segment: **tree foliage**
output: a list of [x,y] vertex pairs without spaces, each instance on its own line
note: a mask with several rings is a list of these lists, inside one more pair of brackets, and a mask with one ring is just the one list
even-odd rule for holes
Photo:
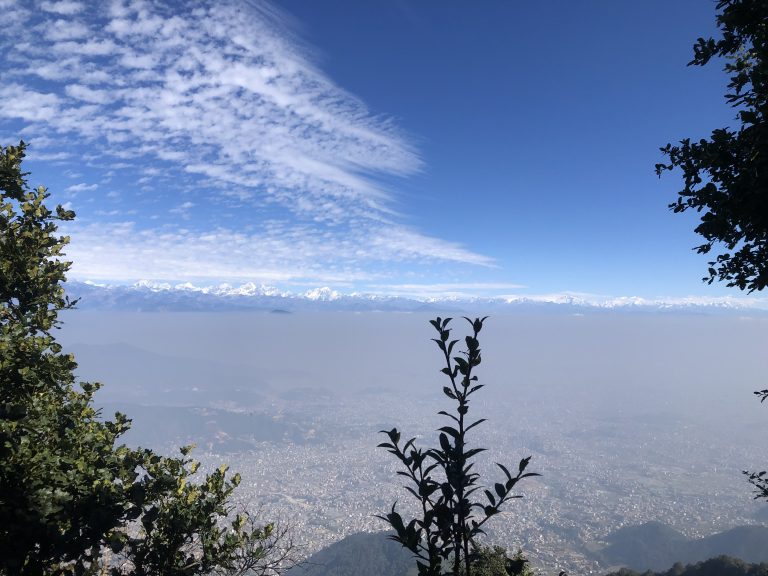
[[473,572],[473,563],[478,557],[477,537],[482,534],[485,523],[499,512],[509,500],[522,497],[513,492],[519,480],[539,474],[526,472],[530,457],[521,459],[514,474],[503,464],[496,464],[505,477],[493,485],[493,490],[483,489],[481,498],[479,475],[474,469],[474,458],[485,448],[469,447],[468,432],[486,420],[482,418],[470,423],[468,418],[470,397],[482,388],[473,370],[481,364],[481,351],[478,338],[485,319],[466,320],[471,324],[472,334],[465,337],[466,350],[452,357],[457,340],[451,340],[448,326],[451,318],[430,320],[440,336],[434,339],[443,356],[446,366],[440,371],[448,378],[450,385],[443,387],[443,394],[455,403],[455,413],[437,412],[449,420],[449,424],[439,429],[439,446],[425,450],[415,446],[415,437],[401,443],[401,433],[395,428],[383,432],[390,440],[379,445],[397,458],[404,467],[397,473],[407,479],[406,489],[420,504],[421,516],[405,522],[393,503],[390,513],[379,517],[388,522],[395,531],[391,538],[410,550],[416,556],[419,576],[438,576],[443,573],[443,564],[453,564],[452,575],[457,576],[461,573],[470,576]]
[[761,290],[768,285],[768,83],[768,3],[764,0],[719,0],[717,22],[722,38],[699,38],[694,47],[694,58],[688,65],[704,66],[717,56],[725,59],[724,70],[730,77],[726,101],[737,110],[738,128],[716,128],[709,138],[694,142],[686,138],[675,146],[668,144],[660,150],[668,157],[668,163],[656,164],[656,174],[679,168],[683,171],[684,187],[670,209],[677,213],[693,210],[702,214],[700,223],[694,230],[704,238],[704,243],[695,248],[699,253],[708,254],[716,244],[725,248],[709,264],[707,276],[702,280],[712,283],[715,279],[727,282],[728,286],[750,291]]
[[[755,499],[761,499],[768,500],[768,471],[763,470],[759,472],[743,471],[743,475],[747,476],[747,480],[755,487]],[[760,391],[755,391],[754,394],[760,397],[761,403],[768,399],[768,388]]]
[[81,390],[75,390],[73,371],[76,366],[72,357],[62,353],[51,332],[57,325],[57,312],[72,307],[61,286],[70,263],[60,259],[68,238],[56,236],[56,221],[72,220],[75,215],[59,206],[52,212],[43,203],[49,195],[44,187],[29,189],[20,168],[25,149],[23,144],[0,149],[0,185],[3,189],[0,210],[0,462],[0,559],[4,572],[37,574],[69,570],[78,573],[97,558],[104,538],[120,525],[128,511],[125,488],[133,482],[133,466],[139,463],[127,448],[114,448],[115,441],[129,426],[126,417],[117,414],[114,422],[101,421],[92,406],[92,395],[99,386],[86,384]]
[[[530,567],[528,561],[520,549],[514,556],[509,557],[505,548],[500,546],[481,546],[477,549],[475,557],[472,563],[472,573],[476,576],[534,576],[534,572]],[[460,574],[464,575],[466,573],[461,569]]]
[[[694,59],[688,64],[704,66],[717,56],[725,59],[724,70],[730,77],[726,99],[737,111],[738,129],[714,129],[709,140],[702,139],[696,144],[685,138],[678,146],[667,145],[660,150],[669,157],[669,164],[656,164],[657,175],[676,168],[682,168],[685,186],[670,208],[677,213],[692,209],[704,213],[695,231],[703,236],[706,242],[695,249],[700,253],[708,254],[716,243],[724,244],[726,250],[709,263],[708,276],[703,279],[711,283],[716,279],[727,282],[728,286],[750,291],[761,290],[768,285],[768,0],[718,0],[717,24],[723,36],[719,40],[699,38],[694,47]],[[756,489],[756,498],[768,499],[768,471],[743,472]],[[768,389],[754,392],[764,401],[768,396]]]
[[661,572],[647,571],[643,573],[624,568],[605,576],[764,576],[768,571],[768,563],[750,564],[738,559],[727,556],[719,556],[708,560],[684,566],[680,563],[674,564],[669,570]]
[[276,550],[273,525],[258,526],[246,516],[233,514],[231,495],[240,480],[238,475],[228,476],[225,466],[195,482],[198,464],[188,458],[189,448],[182,449],[182,458],[163,457],[147,449],[133,449],[117,443],[130,426],[129,419],[118,412],[111,421],[103,419],[92,400],[100,384],[75,383],[73,355],[63,353],[52,332],[59,325],[58,312],[72,307],[61,286],[71,263],[62,258],[68,238],[57,235],[57,223],[73,220],[74,213],[59,206],[52,211],[44,204],[49,195],[45,187],[29,188],[21,168],[26,146],[0,146],[0,463],[0,576],[79,575],[100,573],[169,576],[208,574],[243,574],[246,570],[271,575],[268,552]]

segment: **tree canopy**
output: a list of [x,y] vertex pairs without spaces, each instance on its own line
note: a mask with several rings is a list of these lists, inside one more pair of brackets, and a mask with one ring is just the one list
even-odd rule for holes
[[[699,38],[694,47],[694,58],[688,65],[704,66],[717,57],[725,59],[724,70],[730,77],[726,101],[737,110],[738,129],[722,128],[713,131],[709,140],[703,139],[696,143],[684,138],[676,147],[668,144],[660,150],[669,157],[669,164],[656,164],[656,171],[660,176],[664,171],[682,168],[684,178],[684,188],[670,208],[677,213],[691,209],[704,213],[695,231],[704,237],[706,242],[695,249],[700,253],[708,254],[716,244],[723,244],[726,250],[709,263],[708,276],[703,279],[711,283],[716,279],[727,282],[728,286],[750,291],[765,289],[768,283],[768,0],[719,0],[717,4],[717,23],[722,35],[719,39]],[[768,499],[768,471],[755,472],[743,471],[756,489],[756,498]],[[754,392],[764,401],[768,398],[768,389]]]
[[736,109],[737,128],[724,127],[713,130],[710,137],[695,142],[688,138],[681,140],[678,145],[668,144],[660,150],[668,157],[668,162],[655,165],[657,174],[681,168],[685,187],[679,191],[677,200],[668,206],[676,213],[692,210],[702,214],[700,223],[694,230],[706,240],[694,250],[707,255],[716,247],[723,248],[709,264],[705,282],[725,281],[728,286],[750,291],[761,290],[768,285],[768,127],[765,122],[768,111],[768,2],[764,0],[718,0],[717,24],[723,36],[718,39],[699,38],[694,47],[694,56],[689,65],[705,66],[714,58],[724,58],[724,70],[730,77],[726,101]]
[[10,574],[64,571],[63,564],[76,573],[95,560],[101,545],[130,514],[124,489],[136,480],[132,467],[139,463],[126,448],[114,448],[115,441],[130,425],[125,417],[117,414],[114,422],[100,420],[90,401],[98,386],[87,384],[80,390],[75,389],[73,371],[76,366],[72,357],[63,353],[50,332],[57,324],[57,313],[72,306],[61,286],[70,263],[60,259],[68,238],[56,236],[56,221],[72,220],[75,214],[59,206],[53,212],[43,203],[49,194],[44,187],[30,189],[20,168],[25,146],[0,148],[0,313],[0,462],[0,569]]
[[77,383],[73,372],[77,366],[72,355],[64,353],[52,333],[59,324],[58,313],[73,306],[62,288],[71,263],[63,259],[63,250],[69,239],[57,234],[57,223],[73,220],[74,213],[59,206],[52,210],[45,205],[49,195],[45,187],[30,188],[21,169],[26,144],[0,148],[0,463],[0,576],[77,575],[91,574],[177,576],[212,574],[274,574],[281,568],[268,553],[283,554],[284,548],[274,541],[286,532],[276,532],[271,524],[259,527],[245,514],[235,514],[230,496],[241,480],[222,467],[197,481],[198,464],[188,457],[190,448],[182,448],[182,458],[165,457],[147,449],[133,449],[118,442],[130,427],[130,420],[118,412],[111,421],[103,418],[92,402],[100,384]]

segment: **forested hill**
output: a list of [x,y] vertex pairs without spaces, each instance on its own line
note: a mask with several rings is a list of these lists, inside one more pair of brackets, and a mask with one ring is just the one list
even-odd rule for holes
[[756,564],[750,564],[728,556],[720,556],[705,561],[684,566],[680,563],[676,563],[669,570],[662,572],[638,572],[627,569],[623,569],[606,576],[765,576],[768,572],[768,564],[764,563]]

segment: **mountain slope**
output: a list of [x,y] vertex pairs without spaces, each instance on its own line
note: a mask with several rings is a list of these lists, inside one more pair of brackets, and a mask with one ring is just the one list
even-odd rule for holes
[[287,571],[286,576],[410,576],[415,573],[415,562],[408,551],[399,544],[388,539],[385,531],[376,533],[359,533],[353,534],[321,550],[309,558],[304,564]]

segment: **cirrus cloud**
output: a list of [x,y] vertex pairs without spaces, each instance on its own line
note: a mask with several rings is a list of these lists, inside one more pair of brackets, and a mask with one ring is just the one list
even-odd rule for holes
[[[5,81],[0,88],[0,126],[15,127],[36,146],[37,157],[84,162],[95,171],[101,168],[115,195],[106,199],[98,186],[72,185],[69,191],[91,192],[94,204],[123,199],[164,205],[164,209],[137,216],[119,245],[108,241],[116,223],[96,218],[107,211],[85,213],[83,222],[71,226],[75,272],[97,277],[162,277],[182,280],[189,274],[226,278],[255,276],[306,277],[325,269],[356,277],[378,275],[385,266],[443,263],[491,267],[492,260],[450,241],[425,235],[405,224],[395,182],[421,171],[420,155],[392,120],[371,113],[364,103],[337,85],[319,69],[289,16],[269,3],[244,1],[202,2],[191,5],[148,0],[103,2],[11,2],[5,7],[6,21],[14,23],[13,34],[0,33]],[[221,236],[241,247],[237,261],[212,249],[205,238]],[[278,238],[264,214],[275,209],[286,215]],[[118,163],[127,176],[121,189],[114,175]],[[90,256],[84,246],[96,240],[101,242]],[[272,252],[262,250],[258,242],[274,247]]]

